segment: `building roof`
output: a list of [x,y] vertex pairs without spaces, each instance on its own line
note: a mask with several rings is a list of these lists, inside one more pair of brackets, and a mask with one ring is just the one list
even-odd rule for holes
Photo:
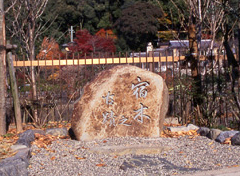
[[[171,40],[169,41],[169,45],[168,49],[185,49],[189,48],[189,40]],[[206,49],[210,48],[211,42],[213,40],[209,39],[204,39],[206,40],[201,40],[201,48],[202,50],[206,50]],[[214,46],[213,46],[214,48],[219,46],[215,43],[217,42],[214,42]]]

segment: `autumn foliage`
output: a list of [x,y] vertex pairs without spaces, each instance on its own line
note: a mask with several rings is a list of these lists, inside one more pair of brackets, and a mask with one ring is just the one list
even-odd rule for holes
[[38,55],[37,54],[37,59],[44,59],[48,60],[57,59],[59,58],[59,55],[61,55],[61,51],[60,51],[58,43],[52,38],[49,39],[48,37],[44,37],[41,47],[41,49]]
[[[114,42],[114,37],[105,37],[105,34],[104,36],[102,31],[101,31],[95,35],[91,35],[87,30],[81,30],[76,32],[76,39],[74,40],[76,44],[69,49],[73,52],[78,52],[81,54],[87,54],[91,52],[115,52],[116,50],[116,48]],[[109,32],[111,31],[107,31],[112,35],[109,36],[114,36]]]
[[114,40],[118,38],[117,37],[116,34],[115,36],[112,30],[110,30],[100,29],[95,35],[99,36],[100,37],[106,38],[110,38]]

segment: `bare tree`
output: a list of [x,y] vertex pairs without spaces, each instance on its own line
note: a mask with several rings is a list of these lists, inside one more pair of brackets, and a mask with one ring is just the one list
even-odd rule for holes
[[[12,16],[12,23],[10,26],[9,31],[11,32],[12,36],[13,37],[17,38],[21,43],[21,47],[23,47],[26,53],[27,59],[31,61],[35,60],[35,44],[39,36],[41,36],[46,30],[46,26],[49,22],[49,21],[43,24],[41,22],[41,17],[43,13],[48,2],[48,0],[10,0],[10,4],[12,7],[9,11],[9,12]],[[37,93],[36,82],[35,69],[32,65],[29,72],[31,80],[33,102],[37,101]],[[35,108],[34,107],[33,115],[36,120],[38,119],[37,109]]]
[[193,22],[195,26],[196,36],[197,41],[198,45],[198,50],[202,49],[201,48],[201,44],[202,32],[203,28],[206,31],[210,31],[212,40],[211,42],[210,49],[213,49],[213,47],[216,37],[217,32],[220,30],[221,24],[223,22],[224,18],[224,11],[222,7],[222,0],[183,0],[184,4],[184,7],[188,8],[186,9],[188,10],[182,9],[184,8],[177,4],[177,0],[171,0],[171,1],[175,8],[177,8],[179,20],[181,26],[184,30],[188,30],[189,25],[189,21],[186,20],[186,18],[187,14],[191,14],[191,18],[195,18]]

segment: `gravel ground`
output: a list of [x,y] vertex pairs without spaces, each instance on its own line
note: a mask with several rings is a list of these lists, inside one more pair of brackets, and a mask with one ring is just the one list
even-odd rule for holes
[[[39,148],[35,145],[32,146],[32,156],[28,170],[30,176],[35,176],[39,175],[44,176],[65,176],[69,175],[73,176],[82,175],[86,176],[97,175],[125,175],[129,176],[154,175],[175,175],[186,174],[208,170],[213,170],[222,168],[237,167],[240,163],[240,147],[217,143],[205,137],[199,136],[194,137],[184,136],[185,137],[173,138],[135,138],[131,137],[117,138],[110,138],[102,140],[98,140],[89,142],[78,141],[67,139],[58,140],[49,145],[47,149]],[[115,156],[90,152],[90,148],[98,146],[112,146],[115,145],[121,146],[138,145],[159,146],[168,147],[170,149],[159,154],[145,155],[136,156],[131,154],[120,156]]]

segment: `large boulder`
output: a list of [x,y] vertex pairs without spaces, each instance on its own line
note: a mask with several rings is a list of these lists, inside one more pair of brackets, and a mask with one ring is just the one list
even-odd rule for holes
[[240,132],[238,132],[238,133],[234,135],[231,139],[231,144],[234,145],[240,145]]
[[202,127],[198,129],[197,133],[201,135],[202,136],[207,136],[210,131],[210,129],[206,127]]
[[222,131],[218,129],[211,129],[207,135],[206,136],[210,139],[215,140]]
[[79,102],[75,105],[71,123],[72,123],[72,129],[77,140],[83,140],[87,141],[97,139],[101,139],[109,137],[122,137],[127,136],[150,137],[159,137],[160,133],[162,129],[165,116],[168,109],[168,104],[169,100],[167,87],[162,77],[152,72],[147,71],[137,67],[128,65],[121,65],[102,72],[91,82],[84,87],[84,93]]
[[217,142],[223,143],[227,138],[231,138],[232,137],[236,134],[240,132],[238,131],[224,131],[222,132],[221,132],[215,140]]

